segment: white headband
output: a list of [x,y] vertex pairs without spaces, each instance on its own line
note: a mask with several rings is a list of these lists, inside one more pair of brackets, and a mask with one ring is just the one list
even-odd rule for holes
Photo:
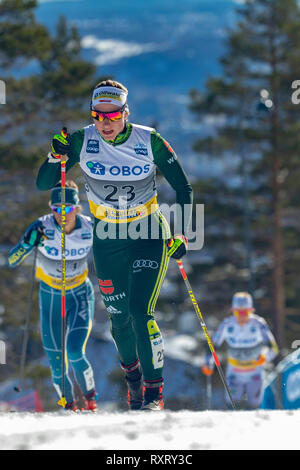
[[232,303],[232,308],[235,309],[244,309],[253,308],[253,304],[252,297],[250,294],[246,293],[238,293],[234,295]]
[[122,107],[126,104],[127,100],[127,93],[122,89],[111,86],[106,86],[104,87],[99,87],[94,90],[91,104],[93,109],[97,104],[104,103],[108,103],[116,105]]

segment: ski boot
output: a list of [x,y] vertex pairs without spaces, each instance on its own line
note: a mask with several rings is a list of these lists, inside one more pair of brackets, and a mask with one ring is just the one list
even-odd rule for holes
[[85,410],[95,412],[99,411],[98,405],[97,404],[98,394],[94,391],[93,393],[85,397]]
[[154,382],[144,381],[144,398],[141,410],[146,411],[160,411],[164,409],[164,405],[162,393],[163,387],[163,382],[161,378],[159,381]]
[[121,367],[125,372],[125,378],[127,385],[128,391],[127,395],[128,401],[128,406],[130,410],[138,410],[141,408],[143,401],[143,389],[142,374],[140,369],[139,360],[138,360],[133,364],[126,366],[121,363]]
[[76,400],[72,401],[74,402],[70,402],[65,405],[64,410],[69,411],[78,412],[79,410],[79,408],[78,408]]

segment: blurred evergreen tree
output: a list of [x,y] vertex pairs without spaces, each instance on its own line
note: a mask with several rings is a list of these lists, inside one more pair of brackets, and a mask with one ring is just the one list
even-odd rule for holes
[[1,166],[6,168],[17,169],[21,167],[38,167],[48,150],[52,134],[59,131],[63,124],[75,129],[86,123],[89,116],[88,107],[91,91],[96,82],[95,73],[95,66],[81,58],[81,51],[80,38],[76,29],[68,26],[65,18],[60,18],[54,36],[48,36],[48,47],[46,51],[43,47],[41,54],[36,56],[36,73],[20,78],[13,76],[6,77],[7,103],[4,107],[0,123],[0,128],[3,138],[0,147]]
[[49,36],[45,27],[37,23],[34,16],[34,9],[37,4],[37,0],[2,0],[0,3],[0,67],[4,72],[17,65],[23,64],[32,59],[41,59],[49,49]]
[[[7,268],[6,258],[10,248],[17,242],[31,222],[48,211],[49,193],[40,193],[35,186],[36,171],[48,152],[53,134],[60,131],[62,125],[67,125],[70,131],[87,124],[89,116],[89,102],[92,89],[99,79],[95,74],[96,70],[94,65],[82,59],[80,38],[76,29],[69,26],[64,18],[60,18],[55,31],[50,34],[47,29],[36,21],[34,14],[37,0],[1,0],[0,5],[0,78],[6,83],[6,105],[1,105],[0,128],[1,137],[0,148],[0,177],[1,213],[0,218],[2,230],[0,235],[1,259],[0,269],[1,283],[1,306],[5,313],[5,320],[1,327],[10,352],[8,364],[3,369],[2,380],[14,373],[18,374],[20,352],[18,347],[22,342],[24,318],[27,307],[31,264],[30,257],[14,270]],[[43,354],[39,336],[31,334],[29,339],[27,360],[26,365]],[[37,290],[35,288],[31,325],[32,331],[36,331],[39,324]],[[37,368],[36,375],[43,381],[44,379]]]
[[[299,160],[300,140],[299,107],[292,103],[292,82],[300,76],[300,64],[297,58],[300,48],[300,11],[296,0],[247,0],[237,9],[238,21],[234,29],[228,31],[225,54],[221,59],[223,72],[221,77],[210,78],[203,93],[196,90],[190,91],[191,107],[201,121],[207,114],[215,118],[215,124],[210,133],[195,142],[195,151],[221,159],[228,174],[223,179],[223,201],[219,199],[219,189],[213,199],[213,205],[221,201],[221,220],[215,220],[215,226],[219,227],[217,237],[223,245],[223,259],[216,260],[216,265],[225,269],[227,263],[240,267],[252,249],[250,261],[244,262],[248,275],[255,273],[255,295],[259,307],[258,313],[272,312],[274,332],[281,347],[285,344],[285,316],[299,308],[300,297],[296,288],[299,271],[299,203],[296,195],[299,190]],[[242,257],[234,258],[234,245],[238,240],[245,241]],[[233,234],[224,239],[224,217]],[[212,194],[215,182],[209,187]],[[206,217],[206,234],[209,229]],[[204,202],[202,196],[197,201]],[[229,271],[227,279],[232,276]]]
[[64,17],[60,17],[58,22],[55,36],[51,40],[51,47],[50,52],[45,58],[41,60],[40,91],[40,96],[43,106],[40,110],[39,116],[58,131],[57,126],[62,126],[66,124],[76,128],[82,124],[86,125],[86,123],[89,118],[89,103],[92,90],[97,82],[95,76],[96,68],[93,64],[82,59],[81,54],[81,46],[79,34],[75,27],[69,27]]

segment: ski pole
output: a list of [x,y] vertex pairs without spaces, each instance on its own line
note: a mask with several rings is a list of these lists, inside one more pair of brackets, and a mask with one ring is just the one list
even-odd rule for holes
[[[66,320],[66,316],[65,281],[66,276],[65,267],[65,226],[66,222],[65,201],[65,190],[66,160],[65,155],[61,155],[61,205],[62,209],[61,216],[61,332],[62,354],[61,362],[62,372],[62,376],[61,397],[57,404],[64,408],[67,402],[65,398],[65,336]],[[67,129],[64,127],[61,132],[62,136],[65,137],[67,136]]]
[[37,245],[34,251],[34,258],[32,268],[30,291],[27,311],[26,316],[25,326],[23,340],[21,356],[20,367],[18,386],[14,387],[15,392],[21,392],[24,372],[25,363],[27,351],[27,347],[29,332],[30,317],[32,306],[32,302],[34,286],[35,275],[37,255]]
[[235,409],[235,405],[231,394],[226,380],[219,360],[214,347],[201,312],[195,297],[192,290],[191,286],[181,260],[176,260],[182,276],[184,280],[185,284],[196,313],[199,320],[204,333],[211,353],[220,376],[226,391],[228,395],[233,409]]

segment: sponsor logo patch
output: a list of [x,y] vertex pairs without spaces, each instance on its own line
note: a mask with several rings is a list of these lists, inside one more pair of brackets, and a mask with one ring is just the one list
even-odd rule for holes
[[113,285],[112,280],[104,280],[98,279],[100,287],[101,292],[104,294],[111,294],[114,292],[114,288]]
[[82,239],[90,239],[92,238],[92,234],[88,232],[84,233],[82,233],[81,236]]
[[46,237],[49,239],[54,239],[55,233],[55,231],[51,229],[46,229],[45,232]]
[[57,256],[59,252],[57,248],[48,246],[45,246],[45,249],[48,254],[52,256]]
[[86,152],[89,153],[99,153],[99,141],[94,139],[89,139],[87,143]]
[[153,260],[148,260],[140,259],[134,261],[133,266],[134,269],[140,268],[144,268],[157,269],[158,267],[159,266],[157,262]]
[[121,314],[122,312],[116,308],[111,305],[107,307],[108,314],[109,312],[111,315],[114,314]]
[[141,155],[148,156],[148,150],[146,145],[142,143],[138,143],[138,144],[134,146],[134,150],[137,155]]
[[150,164],[146,164],[142,166],[136,165],[131,167],[127,165],[120,166],[116,165],[111,166],[107,168],[99,162],[91,161],[87,161],[86,165],[91,173],[97,175],[102,175],[109,174],[113,176],[138,176],[142,174],[147,174],[150,169]]
[[105,175],[105,167],[99,162],[88,161],[86,164],[92,174]]
[[105,302],[110,302],[117,301],[126,297],[126,296],[125,292],[123,292],[118,294],[106,296],[103,295],[102,297]]
[[[65,249],[65,256],[68,257],[74,257],[78,255],[81,256],[88,253],[90,249],[90,247],[81,247],[83,248],[76,249],[74,248],[70,250],[69,249]],[[44,247],[48,255],[53,256],[58,256],[59,252],[59,251],[57,248],[48,246],[46,246]]]

